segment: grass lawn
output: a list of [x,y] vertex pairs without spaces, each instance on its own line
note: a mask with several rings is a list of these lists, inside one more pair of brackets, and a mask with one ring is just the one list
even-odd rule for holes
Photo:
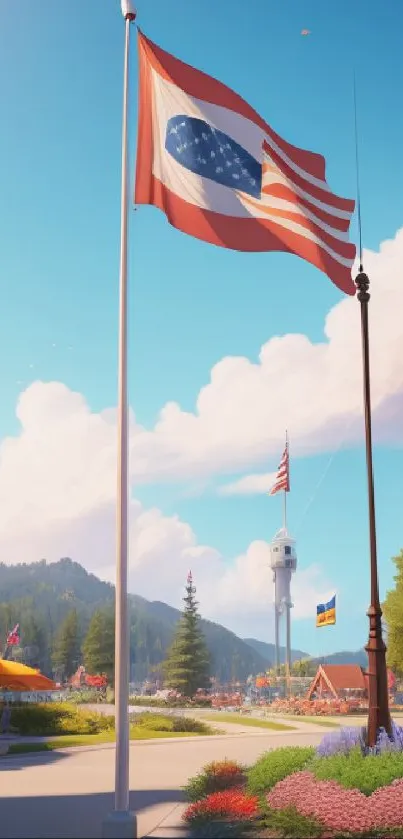
[[341,717],[339,722],[333,719],[323,718],[324,717],[308,716],[290,715],[286,714],[287,718],[300,722],[314,724],[320,726],[332,728],[339,728],[343,722],[343,718]]
[[[8,755],[49,751],[65,748],[84,746],[100,745],[115,742],[115,731],[105,731],[92,735],[68,735],[60,736],[41,742],[22,742],[10,744]],[[148,728],[137,726],[132,726],[130,732],[130,740],[142,740],[181,737],[194,737],[201,736],[194,732],[185,732],[155,731]]]
[[238,714],[222,712],[224,713],[210,714],[203,715],[203,717],[207,722],[232,723],[248,727],[256,727],[279,731],[292,730],[296,730],[293,726],[257,718],[242,716]]

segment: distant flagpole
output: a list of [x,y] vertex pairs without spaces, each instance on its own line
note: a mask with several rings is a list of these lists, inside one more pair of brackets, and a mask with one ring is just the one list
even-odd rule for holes
[[277,471],[274,483],[268,495],[273,495],[283,490],[283,526],[286,531],[287,524],[287,493],[290,489],[289,472],[289,446],[288,433],[286,430],[286,442],[282,457]]
[[[287,531],[287,499],[288,485],[284,490],[284,530]],[[286,443],[287,465],[287,477],[289,474],[289,449],[288,432],[286,429]]]
[[130,0],[121,0],[122,12],[125,22],[123,100],[122,135],[120,267],[118,362],[118,413],[116,551],[115,632],[115,721],[116,737],[115,760],[115,809],[103,823],[103,836],[123,839],[136,836],[136,820],[129,810],[129,720],[128,709],[129,687],[129,659],[130,655],[128,601],[128,512],[129,494],[128,471],[128,416],[127,371],[127,301],[128,223],[128,103],[130,36],[131,23],[136,19],[136,13]]

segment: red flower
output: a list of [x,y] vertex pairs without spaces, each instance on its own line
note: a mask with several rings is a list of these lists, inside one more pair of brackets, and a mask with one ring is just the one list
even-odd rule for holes
[[235,781],[238,780],[242,781],[244,777],[244,770],[236,761],[224,760],[222,761],[213,761],[204,768],[205,773],[219,779],[227,778]]
[[237,789],[230,789],[228,790],[212,793],[203,799],[190,805],[186,810],[183,816],[184,820],[191,823],[200,821],[224,819],[239,821],[246,821],[256,816],[258,812],[258,797],[247,795]]

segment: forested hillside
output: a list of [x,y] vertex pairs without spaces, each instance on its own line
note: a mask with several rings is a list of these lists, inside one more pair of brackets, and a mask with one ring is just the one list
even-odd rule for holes
[[[61,624],[72,609],[77,611],[81,641],[85,637],[91,617],[96,610],[112,606],[114,599],[114,587],[87,573],[83,567],[65,557],[58,562],[49,564],[44,560],[36,563],[13,566],[0,565],[0,638],[3,645],[8,630],[19,621],[21,628],[21,647],[24,661],[32,666],[38,666],[46,673],[52,673],[52,651],[55,637]],[[180,616],[179,611],[161,602],[150,602],[136,595],[131,595],[131,678],[136,681],[143,680],[162,662],[171,641],[174,628]],[[222,681],[244,679],[250,674],[255,674],[267,668],[271,663],[234,634],[219,625],[203,620],[201,624],[212,659],[212,673]]]

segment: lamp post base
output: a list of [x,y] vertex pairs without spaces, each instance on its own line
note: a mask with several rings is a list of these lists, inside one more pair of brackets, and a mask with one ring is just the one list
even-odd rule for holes
[[102,827],[102,839],[137,839],[137,824],[136,817],[131,811],[112,811],[103,822]]

